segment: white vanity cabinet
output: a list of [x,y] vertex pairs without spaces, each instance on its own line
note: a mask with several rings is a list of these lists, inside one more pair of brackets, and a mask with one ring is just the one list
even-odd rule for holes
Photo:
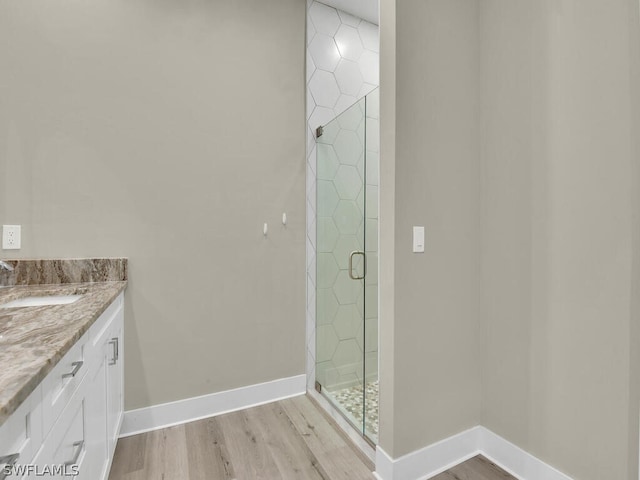
[[[107,479],[120,428],[123,411],[123,365],[122,342],[124,301],[122,292],[99,318],[53,369],[30,396],[0,428],[0,456],[19,454],[17,459],[11,457],[6,461],[14,461],[20,465],[35,465],[25,476],[7,475],[7,480],[19,478],[31,479],[42,478],[42,473],[46,472],[45,478],[101,480]],[[52,473],[44,469],[64,468]],[[2,465],[0,463],[0,480],[3,479]],[[69,477],[69,472],[77,471],[77,475]]]

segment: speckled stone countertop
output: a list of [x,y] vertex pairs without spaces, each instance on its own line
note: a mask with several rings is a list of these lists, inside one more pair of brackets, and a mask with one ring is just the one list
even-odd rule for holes
[[[62,358],[127,286],[127,280],[78,283],[65,283],[41,285],[27,285],[0,287],[0,426],[35,389]],[[82,294],[81,298],[72,304],[32,307],[2,308],[2,304],[20,298],[32,296],[67,295]]]

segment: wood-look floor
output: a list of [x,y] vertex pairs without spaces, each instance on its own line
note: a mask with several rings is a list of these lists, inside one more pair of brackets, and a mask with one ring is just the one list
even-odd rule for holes
[[482,456],[477,456],[454,467],[447,471],[432,478],[431,480],[516,480],[515,478]]
[[[284,480],[373,480],[374,465],[309,397],[301,396],[245,410],[121,439],[118,442],[109,480]],[[477,457],[434,478],[434,480],[516,480],[483,458]]]

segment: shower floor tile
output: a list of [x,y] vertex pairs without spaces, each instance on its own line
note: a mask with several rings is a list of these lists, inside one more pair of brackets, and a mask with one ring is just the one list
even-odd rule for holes
[[[361,428],[363,424],[363,410],[362,406],[363,398],[363,385],[356,386],[328,392],[337,407],[354,423]],[[374,381],[366,383],[365,414],[365,435],[377,443],[379,414],[378,413],[378,396],[379,394],[378,381]]]

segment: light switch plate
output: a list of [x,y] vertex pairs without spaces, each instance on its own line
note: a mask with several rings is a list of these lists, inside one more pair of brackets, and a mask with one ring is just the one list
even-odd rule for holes
[[21,248],[21,225],[3,225],[2,242],[2,248],[5,250],[16,250]]
[[413,253],[425,253],[425,230],[424,226],[413,226]]

